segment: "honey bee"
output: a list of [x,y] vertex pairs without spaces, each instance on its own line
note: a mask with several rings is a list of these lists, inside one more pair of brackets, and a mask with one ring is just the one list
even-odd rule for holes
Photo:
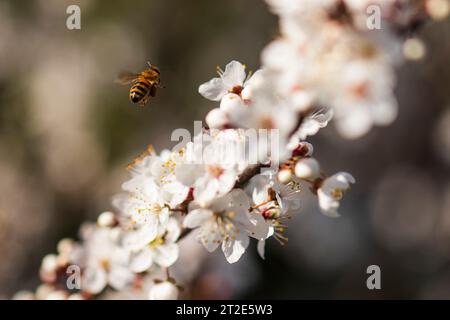
[[125,85],[132,83],[129,93],[130,102],[138,104],[143,107],[148,101],[151,97],[155,97],[157,89],[161,88],[160,81],[160,72],[158,67],[152,65],[148,61],[149,68],[145,70],[138,74],[126,71],[120,73],[116,81],[117,83]]

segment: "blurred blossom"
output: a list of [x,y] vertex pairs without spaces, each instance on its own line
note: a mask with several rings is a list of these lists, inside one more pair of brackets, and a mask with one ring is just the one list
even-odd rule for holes
[[409,249],[421,247],[427,245],[432,238],[439,219],[439,195],[437,192],[437,187],[430,176],[425,172],[419,168],[409,167],[398,167],[387,172],[378,183],[372,195],[371,220],[373,228],[379,242],[390,250],[396,252]]
[[406,59],[413,60],[419,60],[423,58],[425,56],[426,50],[425,43],[424,45],[423,41],[417,38],[410,38],[404,42],[403,49],[403,53]]
[[428,12],[432,18],[436,20],[440,20],[444,19],[449,16],[450,10],[450,2],[447,0],[426,0],[425,4]]

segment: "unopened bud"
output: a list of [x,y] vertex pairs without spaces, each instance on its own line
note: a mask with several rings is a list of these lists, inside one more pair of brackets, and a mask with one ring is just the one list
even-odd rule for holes
[[279,182],[285,184],[289,183],[292,179],[292,171],[289,169],[282,169],[282,170],[278,172],[278,178]]
[[239,109],[245,108],[245,106],[240,96],[232,93],[227,93],[222,99],[220,105],[220,109],[227,113],[231,113],[239,111]]
[[179,291],[176,285],[169,281],[163,281],[152,286],[149,293],[149,299],[152,300],[177,300]]
[[313,179],[319,176],[320,172],[320,167],[318,161],[313,158],[308,158],[300,160],[296,163],[295,168],[295,175],[300,178],[305,179]]
[[426,9],[432,19],[436,20],[442,20],[446,18],[449,15],[450,11],[450,2],[447,0],[430,0],[426,1]]
[[45,272],[55,272],[58,267],[58,256],[53,254],[47,254],[43,259],[41,265],[41,270]]
[[419,60],[423,58],[425,56],[426,50],[425,43],[424,45],[423,41],[417,38],[411,38],[407,40],[406,40],[403,46],[403,53],[406,59],[411,60]]
[[114,214],[111,212],[108,211],[106,212],[101,213],[97,220],[98,225],[102,227],[113,227],[116,222],[116,220]]
[[206,122],[210,128],[218,128],[218,129],[222,128],[226,125],[228,121],[227,117],[226,112],[219,108],[214,108],[216,109],[212,109],[207,115],[206,118]]
[[64,238],[58,242],[57,249],[58,253],[62,255],[65,255],[70,254],[70,253],[73,249],[75,244],[74,240],[68,238]]
[[280,217],[281,213],[281,211],[279,207],[271,207],[273,208],[268,208],[262,211],[262,216],[266,219],[276,219]]
[[300,142],[297,147],[292,152],[292,156],[308,157],[312,156],[313,152],[314,149],[312,144],[307,142]]

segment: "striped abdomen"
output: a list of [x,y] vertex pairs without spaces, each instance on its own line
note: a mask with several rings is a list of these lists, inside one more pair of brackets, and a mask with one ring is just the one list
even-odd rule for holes
[[143,78],[141,78],[131,87],[129,95],[131,102],[136,103],[140,103],[143,99],[147,97],[151,90],[153,86],[149,81]]

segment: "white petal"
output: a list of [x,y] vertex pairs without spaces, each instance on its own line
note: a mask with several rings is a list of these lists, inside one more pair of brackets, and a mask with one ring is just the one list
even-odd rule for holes
[[242,86],[246,76],[245,69],[244,65],[243,65],[239,62],[234,60],[227,64],[224,72],[222,76],[222,79],[224,84],[227,89],[231,89],[235,86]]
[[350,183],[354,184],[356,182],[354,177],[350,174],[346,172],[340,172],[336,174],[335,175],[337,180],[347,184],[347,186],[349,182]]
[[187,228],[195,228],[200,226],[204,224],[213,214],[210,210],[199,208],[201,209],[196,209],[189,212],[186,216],[183,222],[183,226]]
[[131,218],[134,220],[137,225],[146,226],[153,226],[156,228],[159,222],[158,221],[158,216],[152,211],[147,207],[144,206],[149,205],[143,202],[132,207],[131,212]]
[[157,224],[148,224],[150,225],[145,225],[136,230],[130,231],[124,235],[123,242],[124,247],[128,249],[134,250],[138,250],[144,247],[149,243],[156,238],[158,230]]
[[235,185],[237,176],[233,173],[223,173],[218,180],[218,185],[217,196],[221,196],[226,194],[230,191],[231,191],[234,186]]
[[205,206],[212,202],[217,195],[217,192],[219,188],[219,184],[218,179],[212,179],[208,176],[205,176],[198,179],[195,184],[193,193],[195,201],[201,205],[201,206]]
[[192,186],[196,180],[204,174],[204,165],[191,163],[182,163],[176,167],[175,171],[175,175],[176,179],[184,185],[188,187]]
[[151,267],[153,261],[152,257],[153,253],[151,251],[148,247],[144,248],[144,249],[132,254],[130,262],[130,268],[132,271],[137,273],[146,271],[147,270]]
[[177,219],[174,218],[170,218],[168,223],[165,229],[165,239],[166,243],[175,243],[179,236],[180,236],[181,230],[180,225]]
[[112,288],[116,289],[117,290],[121,290],[123,289],[133,281],[134,277],[133,273],[127,268],[126,268],[122,266],[115,266],[113,267],[112,267],[108,275],[108,281]]
[[128,194],[126,193],[121,193],[114,196],[113,195],[112,201],[112,205],[121,212],[122,212],[127,215],[127,213],[126,212],[129,205],[129,201],[130,199]]
[[229,193],[230,199],[230,207],[241,209],[245,211],[249,209],[250,207],[250,202],[249,198],[245,192],[241,189],[234,189]]
[[269,237],[270,235],[270,224],[265,221],[265,220],[259,212],[253,212],[249,214],[250,221],[252,225],[252,227],[249,231],[249,235],[254,238],[259,240],[263,240]]
[[314,135],[322,128],[326,127],[328,123],[333,117],[333,113],[332,109],[328,110],[323,109],[306,118],[300,127],[295,134],[300,140],[306,139],[306,137]]
[[387,125],[393,122],[397,116],[398,110],[397,102],[394,97],[390,97],[390,99],[385,99],[385,101],[381,101],[373,106],[372,115],[373,113],[374,122],[379,125]]
[[264,259],[265,259],[265,240],[262,240],[258,241],[257,247],[257,251],[261,258]]
[[247,185],[245,189],[248,194],[251,195],[253,203],[257,205],[264,202],[268,200],[268,189],[270,186],[269,182],[270,182],[267,177],[260,174],[258,174],[251,179]]
[[218,229],[217,223],[214,221],[210,220],[205,223],[205,224],[199,231],[198,237],[208,252],[214,252],[218,247],[222,241],[223,239],[221,232]]
[[344,191],[348,189],[350,185],[350,183],[355,183],[355,179],[354,178],[351,174],[344,172],[339,172],[327,178],[323,183],[321,188],[325,193],[329,193],[331,191],[335,189],[340,189],[344,190]]
[[166,225],[169,219],[170,211],[167,207],[165,207],[160,211],[159,216],[159,223],[164,226]]
[[200,85],[199,89],[199,93],[204,97],[207,99],[215,101],[219,101],[226,94],[227,90],[221,78],[214,78],[209,81]]
[[154,257],[155,263],[163,267],[168,267],[175,263],[178,258],[179,254],[179,248],[177,244],[173,243],[169,244],[167,244],[159,246],[156,248],[156,253]]
[[245,251],[248,246],[249,242],[249,239],[247,235],[241,232],[236,237],[236,239],[226,239],[222,244],[222,249],[226,258],[229,263],[234,263],[238,261]]
[[245,81],[244,86],[246,87],[250,86],[257,85],[262,81],[264,80],[264,72],[262,69],[258,69],[260,70],[255,71],[250,78]]
[[340,217],[339,213],[337,212],[337,208],[338,210],[340,204],[338,200],[336,200],[330,196],[328,194],[324,193],[322,189],[319,189],[317,193],[318,197],[319,205],[322,212],[325,215],[332,218],[336,218]]
[[89,267],[84,270],[82,277],[81,289],[86,292],[92,293],[93,294],[97,294],[101,292],[106,286],[108,281],[106,272],[101,268],[97,268]]

